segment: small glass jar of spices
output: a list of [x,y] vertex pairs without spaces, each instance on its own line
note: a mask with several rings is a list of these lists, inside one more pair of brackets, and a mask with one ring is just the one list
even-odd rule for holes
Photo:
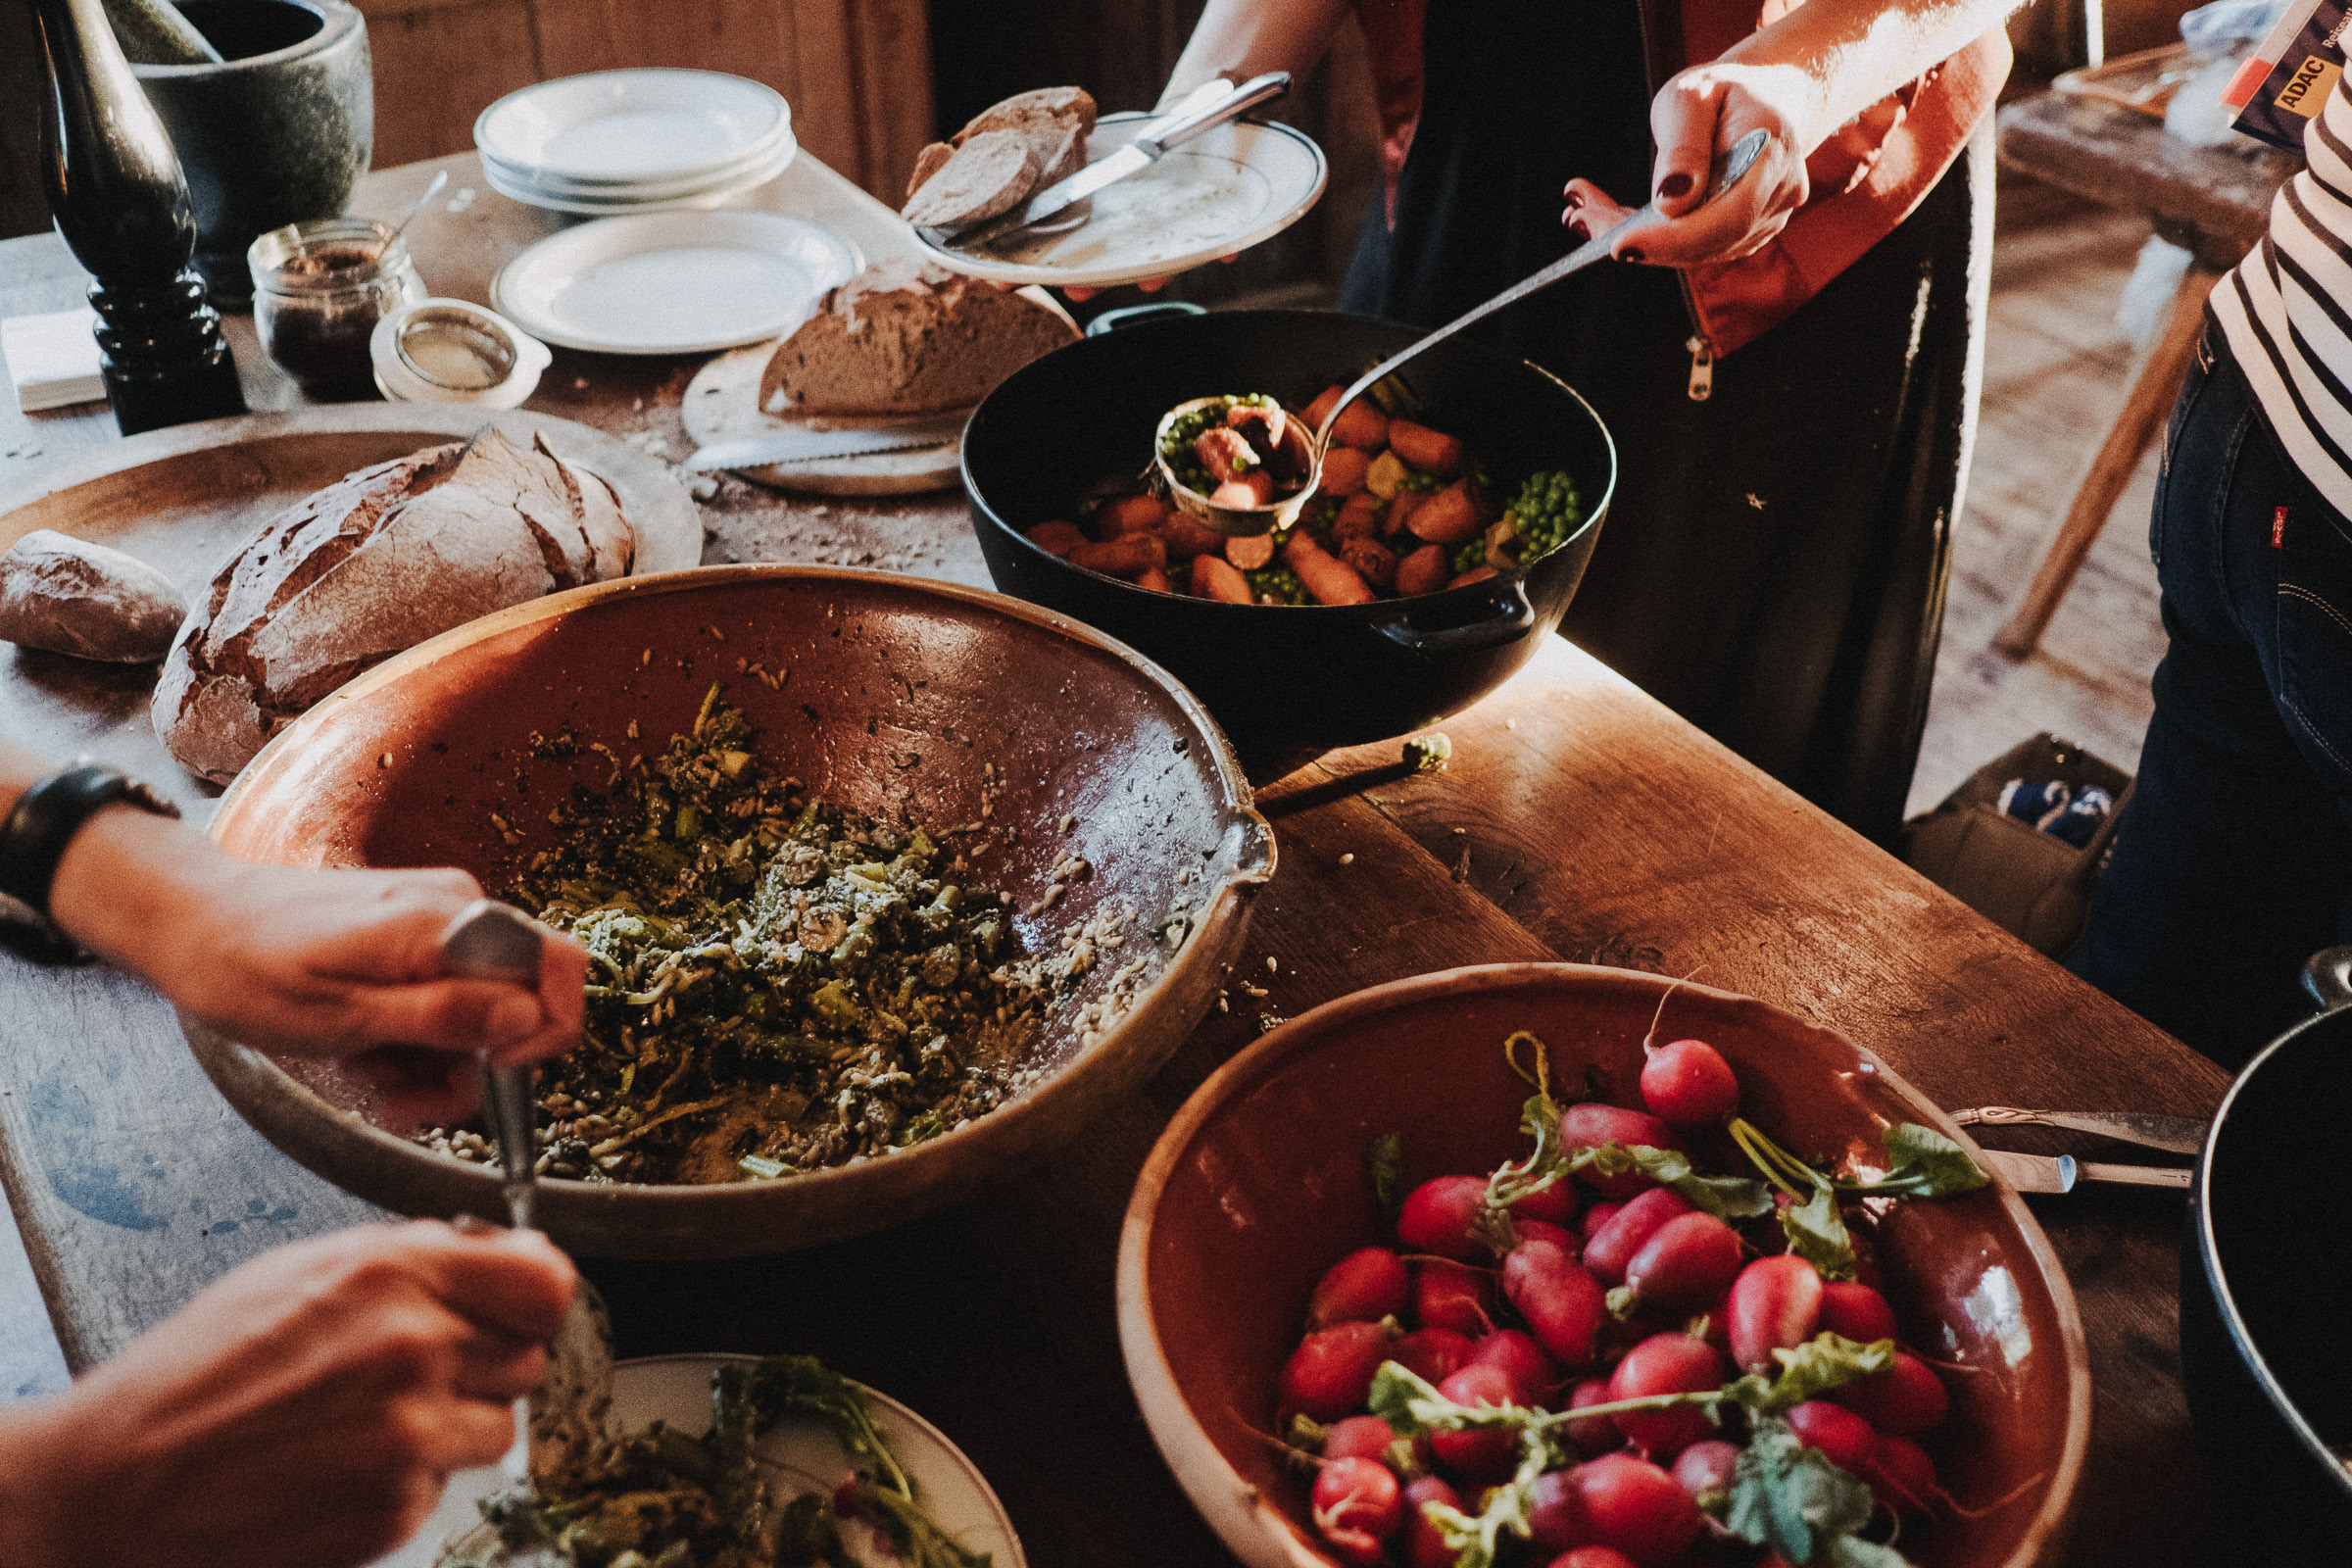
[[372,220],[346,217],[299,222],[264,233],[249,247],[248,260],[255,287],[254,311],[257,333],[270,358],[294,378],[306,398],[318,402],[368,400],[377,396],[368,345],[376,322],[405,304],[427,296],[403,240],[395,239],[390,226]]

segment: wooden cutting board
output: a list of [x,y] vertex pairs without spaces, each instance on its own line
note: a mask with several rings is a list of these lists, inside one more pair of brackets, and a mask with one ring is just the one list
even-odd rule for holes
[[[201,599],[219,566],[275,513],[357,468],[476,433],[491,422],[518,441],[543,435],[553,452],[610,481],[638,536],[633,575],[699,565],[704,532],[699,510],[659,459],[586,425],[549,416],[450,405],[345,404],[208,421],[144,433],[45,466],[0,495],[0,552],[33,529],[46,528],[119,548],[165,572],[193,604]],[[72,745],[164,789],[203,821],[216,791],[187,774],[167,755],[148,722],[148,707],[157,665],[97,663],[0,643],[0,731],[55,745],[61,715],[74,715]]]

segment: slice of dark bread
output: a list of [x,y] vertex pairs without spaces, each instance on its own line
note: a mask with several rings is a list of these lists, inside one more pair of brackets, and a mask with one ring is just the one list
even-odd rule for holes
[[921,227],[960,227],[994,218],[1023,201],[1036,186],[1042,166],[1030,138],[1018,130],[994,130],[970,137],[916,190],[901,211],[906,221]]
[[772,414],[842,416],[896,416],[940,413],[970,407],[1016,369],[1077,336],[1065,318],[1018,295],[931,267],[902,263],[871,270],[829,293],[814,316],[776,346],[761,378],[760,409]]

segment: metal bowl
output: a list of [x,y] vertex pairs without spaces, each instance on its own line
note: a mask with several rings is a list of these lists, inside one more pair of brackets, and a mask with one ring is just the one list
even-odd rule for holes
[[[1163,1062],[1204,1014],[1244,938],[1250,894],[1272,874],[1273,839],[1237,765],[1201,706],[1155,665],[1102,635],[1000,595],[877,572],[747,564],[626,579],[553,596],[467,624],[380,665],[330,696],[257,756],[223,800],[212,833],[225,849],[250,859],[295,864],[463,865],[498,892],[515,863],[554,840],[545,807],[577,780],[601,788],[612,770],[591,741],[626,759],[688,727],[713,680],[758,728],[762,759],[843,808],[950,825],[985,818],[1021,830],[980,864],[1020,912],[1040,904],[1056,861],[1074,852],[1094,868],[1042,914],[1015,916],[1025,944],[1050,949],[1063,931],[1123,903],[1134,914],[1132,939],[1052,1011],[1031,1057],[1048,1071],[999,1110],[909,1151],[787,1180],[702,1187],[545,1181],[539,1220],[562,1244],[582,1254],[649,1258],[715,1257],[782,1251],[849,1238],[918,1217],[1084,1130]],[[366,1199],[404,1213],[505,1215],[492,1170],[432,1152],[372,1122],[367,1093],[329,1067],[277,1060],[182,1020],[197,1057],[232,1104],[272,1143],[311,1169]],[[1081,1049],[1077,1012],[1104,997],[1117,968],[1144,959],[1134,1006],[1093,1046]],[[581,750],[565,758],[533,758],[529,738],[570,730]],[[1190,931],[1173,949],[1152,933],[1180,911]]]

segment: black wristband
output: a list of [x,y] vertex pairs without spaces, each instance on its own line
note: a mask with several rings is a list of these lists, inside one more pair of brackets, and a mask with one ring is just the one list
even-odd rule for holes
[[112,804],[127,804],[156,814],[178,817],[179,809],[117,769],[100,765],[77,765],[47,776],[25,790],[0,829],[0,893],[31,913],[33,921],[17,920],[0,929],[0,941],[35,961],[68,962],[86,957],[55,924],[48,906],[57,868],[73,839],[91,816]]

